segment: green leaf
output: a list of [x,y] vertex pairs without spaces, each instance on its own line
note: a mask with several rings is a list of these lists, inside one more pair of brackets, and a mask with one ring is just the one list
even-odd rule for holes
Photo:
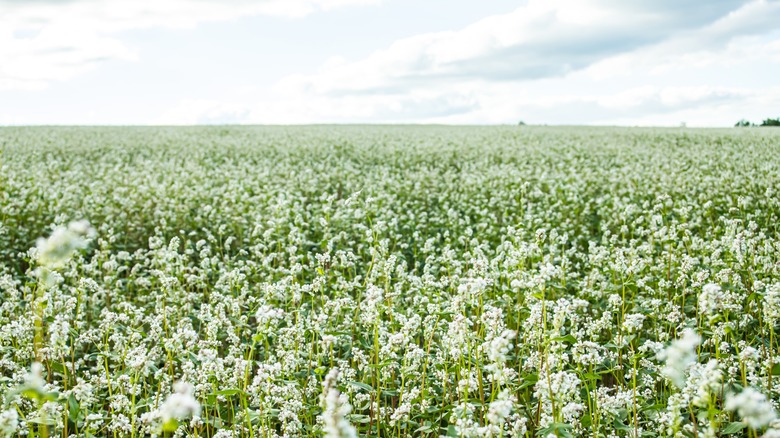
[[564,342],[566,342],[570,344],[573,344],[577,342],[577,340],[573,335],[569,334],[565,336],[552,338],[551,341]]
[[430,421],[426,421],[423,425],[414,431],[416,433],[423,432],[427,432],[432,430],[432,425]]
[[213,393],[213,395],[222,396],[231,396],[239,394],[243,396],[244,396],[248,395],[243,391],[239,389],[232,388],[230,389],[226,389],[217,391]]
[[50,426],[58,424],[58,423],[57,419],[53,418],[32,418],[27,420],[28,423],[44,425],[48,425]]
[[80,407],[78,402],[72,393],[68,398],[67,402],[68,410],[68,416],[71,420],[75,422],[79,419]]
[[634,429],[624,423],[620,419],[616,418],[615,418],[613,422],[613,426],[616,430],[625,431],[631,431]]
[[728,435],[737,433],[741,431],[747,427],[746,423],[740,422],[732,422],[727,425],[722,429],[721,434],[724,435]]
[[567,438],[574,438],[571,432],[573,428],[571,425],[563,423],[551,423],[547,428],[540,429],[536,432],[538,437],[545,437],[553,433],[556,437]]
[[353,381],[348,381],[347,383],[352,386],[370,392],[370,393],[374,391],[374,389],[369,385],[361,382]]
[[351,414],[348,416],[348,420],[353,423],[365,424],[369,423],[371,419],[370,416],[361,414]]
[[589,428],[592,424],[592,419],[590,415],[591,414],[585,414],[580,421],[582,426],[586,428]]
[[382,391],[381,394],[384,397],[389,397],[387,398],[395,397],[399,396],[399,391],[397,390],[390,389],[386,389]]
[[62,363],[55,361],[50,362],[50,364],[52,371],[53,371],[60,374],[64,374],[65,372],[65,368]]
[[458,437],[458,434],[456,430],[454,425],[449,425],[447,429],[446,437]]

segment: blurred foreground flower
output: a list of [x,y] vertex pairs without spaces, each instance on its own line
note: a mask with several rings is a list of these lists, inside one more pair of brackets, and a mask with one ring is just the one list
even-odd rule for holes
[[669,347],[658,354],[658,359],[665,361],[665,365],[661,371],[663,375],[670,379],[678,388],[682,388],[685,384],[685,373],[688,367],[696,362],[696,347],[701,343],[701,338],[696,332],[691,329],[686,329],[681,339],[673,341]]
[[53,401],[57,399],[58,393],[47,390],[47,383],[43,376],[44,369],[42,364],[38,362],[33,362],[29,372],[25,375],[23,383],[15,388],[11,393],[20,394],[24,397],[35,401],[40,405],[48,401]]
[[768,425],[777,419],[777,415],[771,403],[764,394],[752,388],[748,387],[738,394],[728,394],[725,400],[724,409],[731,411],[736,411],[748,426],[754,429],[759,429]]
[[[37,424],[38,431],[38,436],[44,437],[48,436],[48,427],[54,424],[55,415],[46,407],[54,407],[59,396],[57,392],[48,390],[46,381],[43,375],[44,370],[43,365],[39,362],[33,362],[29,372],[25,375],[24,380],[21,384],[9,391],[9,396],[19,395],[31,401],[38,408],[38,412],[35,416],[35,422],[29,416],[25,418],[28,423]],[[2,434],[9,434],[9,430],[15,429],[18,425],[18,419],[17,412],[8,410],[0,414],[0,436],[5,436]]]
[[0,436],[6,437],[14,435],[17,431],[18,423],[18,414],[15,408],[11,408],[3,412],[0,412]]
[[194,388],[191,384],[184,382],[178,382],[174,384],[174,392],[166,400],[160,408],[160,416],[162,420],[164,429],[169,431],[174,430],[178,427],[178,421],[184,419],[200,415],[201,409],[200,403],[194,398]]
[[323,391],[322,398],[323,408],[322,417],[324,424],[325,438],[352,438],[357,437],[356,430],[345,417],[351,411],[351,407],[344,397],[342,397],[336,388],[336,384],[338,376],[338,370],[334,368],[328,373],[323,382]]
[[769,428],[761,438],[780,438],[780,429]]
[[86,247],[90,238],[95,237],[95,231],[86,220],[72,222],[66,227],[61,226],[57,227],[47,239],[39,238],[36,244],[37,254],[37,260],[40,266],[49,269],[56,269],[61,267],[68,262],[75,251]]

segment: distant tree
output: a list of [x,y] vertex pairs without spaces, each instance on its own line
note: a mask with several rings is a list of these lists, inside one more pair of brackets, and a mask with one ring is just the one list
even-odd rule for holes
[[780,118],[776,118],[772,119],[773,118],[768,118],[763,121],[760,126],[765,127],[776,127],[780,126]]
[[736,127],[747,127],[754,126],[752,123],[745,119],[742,119],[736,123],[735,126]]
[[520,120],[517,125],[520,126],[524,126],[527,124],[524,121]]

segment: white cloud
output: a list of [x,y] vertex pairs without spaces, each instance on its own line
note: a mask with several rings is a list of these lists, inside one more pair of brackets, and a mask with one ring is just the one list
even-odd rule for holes
[[[408,122],[433,123],[513,123],[520,119],[533,123],[675,125],[684,120],[690,125],[729,125],[743,116],[755,120],[776,114],[780,90],[771,84],[762,89],[748,77],[743,82],[718,79],[717,72],[755,67],[780,72],[780,38],[774,23],[780,22],[780,1],[694,0],[531,0],[510,13],[488,17],[458,30],[422,34],[404,38],[359,60],[335,56],[314,72],[288,76],[273,86],[249,87],[234,100],[200,99],[196,94],[171,106],[151,122],[163,124],[237,123]],[[139,54],[121,42],[121,30],[152,27],[191,27],[205,21],[228,20],[251,14],[268,14],[292,17],[349,4],[373,3],[379,0],[280,0],[219,2],[215,0],[120,1],[74,0],[62,2],[12,2],[1,0],[0,35],[0,88],[43,88],[48,82],[75,76],[104,59],[139,59]]]
[[[701,2],[685,1],[670,2],[648,1],[620,2],[613,0],[530,0],[527,4],[510,13],[486,18],[458,31],[423,34],[401,40],[361,60],[350,62],[335,60],[327,64],[314,74],[291,76],[282,87],[318,93],[392,93],[443,82],[460,83],[467,80],[514,81],[563,76],[608,58],[711,26],[713,35],[724,35],[744,30],[747,17],[770,11],[776,14],[777,4],[761,1],[746,5],[739,1],[714,1],[702,7]],[[747,8],[751,14],[740,12]]]
[[[615,0],[532,0],[511,13],[489,17],[457,31],[431,33],[405,38],[360,60],[350,61],[335,57],[313,74],[287,76],[270,92],[256,98],[262,103],[230,103],[230,112],[243,114],[235,123],[379,122],[465,123],[512,123],[521,118],[531,123],[616,123],[677,125],[683,116],[690,125],[732,124],[733,120],[771,110],[780,98],[780,91],[721,84],[701,76],[693,86],[684,78],[701,69],[719,70],[745,61],[770,62],[777,57],[780,41],[762,39],[780,19],[780,2],[755,1],[751,2],[715,1],[704,6],[696,1],[619,2]],[[210,112],[219,111],[225,104],[201,101],[196,104],[185,101],[167,113],[163,121],[191,123],[208,122]],[[692,117],[697,112],[707,116]]]
[[597,61],[585,69],[593,78],[604,79],[644,72],[657,75],[696,68],[741,64],[752,60],[772,58],[776,59],[780,53],[779,41],[763,42],[760,36],[776,30],[776,23],[780,22],[780,2],[759,0],[748,3],[704,27],[688,30],[672,36],[656,44],[645,46]]
[[0,0],[0,90],[33,90],[45,88],[49,82],[67,80],[94,67],[99,62],[110,59],[137,60],[140,55],[121,41],[117,34],[126,30],[157,27],[168,28],[190,28],[204,22],[223,21],[251,15],[268,15],[286,17],[299,17],[315,12],[356,4],[375,4],[381,0],[234,0],[230,1],[210,0],[37,0]]

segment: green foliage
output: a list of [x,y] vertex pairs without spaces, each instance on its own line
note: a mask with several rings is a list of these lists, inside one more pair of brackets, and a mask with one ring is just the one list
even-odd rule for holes
[[[319,127],[71,128],[0,128],[0,395],[0,436],[151,436],[321,437],[355,429],[360,436],[622,436],[762,436],[776,416],[771,403],[780,403],[777,329],[780,318],[780,156],[777,130],[686,130],[517,127]],[[63,234],[80,230],[87,219],[96,233]],[[52,265],[44,279],[39,269],[44,262]]]
[[760,126],[770,126],[775,127],[780,126],[780,118],[775,118],[773,119],[771,118],[770,118],[763,120]]
[[744,119],[738,121],[735,125],[735,127],[752,127],[756,126],[767,127],[775,127],[780,126],[780,118],[768,118],[763,120],[760,125],[754,124]]

